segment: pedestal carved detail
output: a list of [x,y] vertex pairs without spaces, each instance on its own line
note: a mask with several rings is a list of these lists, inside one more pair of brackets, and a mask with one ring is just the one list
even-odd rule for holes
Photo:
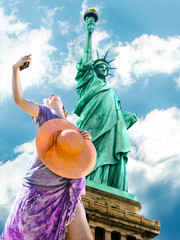
[[91,228],[93,234],[94,240],[95,240],[95,232],[96,228],[101,228],[105,230],[105,240],[113,240],[111,234],[113,232],[118,232],[121,236],[121,240],[134,239],[140,240],[143,239],[152,239],[160,234],[160,222],[148,219],[140,215],[141,205],[138,201],[136,201],[119,196],[101,190],[86,186],[86,195],[82,198],[86,211],[88,218],[89,224]]

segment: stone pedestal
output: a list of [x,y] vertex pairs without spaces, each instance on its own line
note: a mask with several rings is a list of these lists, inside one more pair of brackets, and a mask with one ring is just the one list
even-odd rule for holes
[[90,181],[86,181],[86,195],[82,198],[84,206],[86,210],[88,220],[93,234],[94,240],[139,240],[152,239],[160,234],[160,222],[148,219],[140,215],[141,206],[134,195],[115,189],[105,185],[95,183]]

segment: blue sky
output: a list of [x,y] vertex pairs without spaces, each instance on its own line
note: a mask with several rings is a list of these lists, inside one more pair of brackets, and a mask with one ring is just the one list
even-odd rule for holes
[[38,0],[30,1],[10,0],[6,1],[0,0],[0,74],[1,78],[0,84],[0,169],[0,233],[18,190],[24,173],[33,155],[36,132],[30,117],[15,105],[12,98],[11,85],[12,65],[23,55],[32,53],[32,64],[30,68],[21,72],[22,85],[25,97],[39,103],[52,93],[60,95],[70,115],[68,119],[75,122],[77,118],[72,112],[77,101],[75,77],[76,71],[76,63],[82,55],[83,43],[85,36],[85,25],[82,17],[85,10],[93,6],[99,11],[99,17],[93,37],[93,58],[96,59],[96,48],[102,57],[109,48],[108,59],[117,58],[110,66],[118,68],[112,71],[114,77],[107,77],[108,85],[114,89],[121,101],[123,110],[134,112],[138,113],[138,122],[128,131],[132,149],[127,167],[129,187],[129,192],[136,195],[142,206],[141,214],[148,218],[155,220],[160,220],[162,228],[160,236],[155,239],[161,240],[180,239],[179,226],[180,208],[179,204],[180,192],[180,164],[180,45],[179,14],[180,4],[179,0],[115,0],[111,1],[91,0],[76,0],[56,1]]

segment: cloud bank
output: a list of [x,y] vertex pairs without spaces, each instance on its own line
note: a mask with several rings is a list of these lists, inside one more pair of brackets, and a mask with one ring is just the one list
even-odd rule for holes
[[4,184],[0,184],[0,190],[1,194],[0,199],[0,226],[5,224],[4,223],[7,217],[11,208],[18,191],[21,185],[22,179],[29,164],[33,157],[33,153],[35,145],[33,140],[32,142],[26,143],[15,148],[14,152],[18,154],[18,156],[14,159],[5,163],[0,165],[0,182]]
[[[115,73],[115,78],[113,84],[114,87],[118,82],[123,85],[130,85],[137,81],[138,78],[146,76],[146,78],[151,76],[155,74],[172,74],[178,72],[180,69],[180,35],[165,38],[161,38],[157,36],[144,34],[138,38],[134,39],[131,43],[125,43],[119,42],[117,46],[114,46],[114,52],[116,56],[116,60],[113,65],[118,68]],[[179,85],[179,75],[175,80]]]
[[[149,202],[149,199],[145,199],[147,192],[154,186],[165,186],[160,193],[155,193],[167,196],[167,191],[171,196],[180,194],[179,188],[180,186],[179,178],[180,172],[179,160],[180,162],[180,133],[179,129],[180,123],[180,109],[174,107],[164,110],[159,110],[157,109],[149,113],[144,119],[140,119],[129,131],[129,136],[131,144],[131,149],[132,151],[129,157],[127,168],[129,183],[129,191],[144,200],[143,206],[147,214],[149,210],[148,206]],[[169,201],[169,206],[174,202],[172,197]]]

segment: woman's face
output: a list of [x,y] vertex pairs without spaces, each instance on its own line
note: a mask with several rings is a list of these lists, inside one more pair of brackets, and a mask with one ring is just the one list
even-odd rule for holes
[[49,96],[49,98],[43,100],[45,105],[50,108],[54,106],[55,105],[61,105],[59,106],[63,107],[63,104],[61,100],[60,96],[56,96],[52,94]]

